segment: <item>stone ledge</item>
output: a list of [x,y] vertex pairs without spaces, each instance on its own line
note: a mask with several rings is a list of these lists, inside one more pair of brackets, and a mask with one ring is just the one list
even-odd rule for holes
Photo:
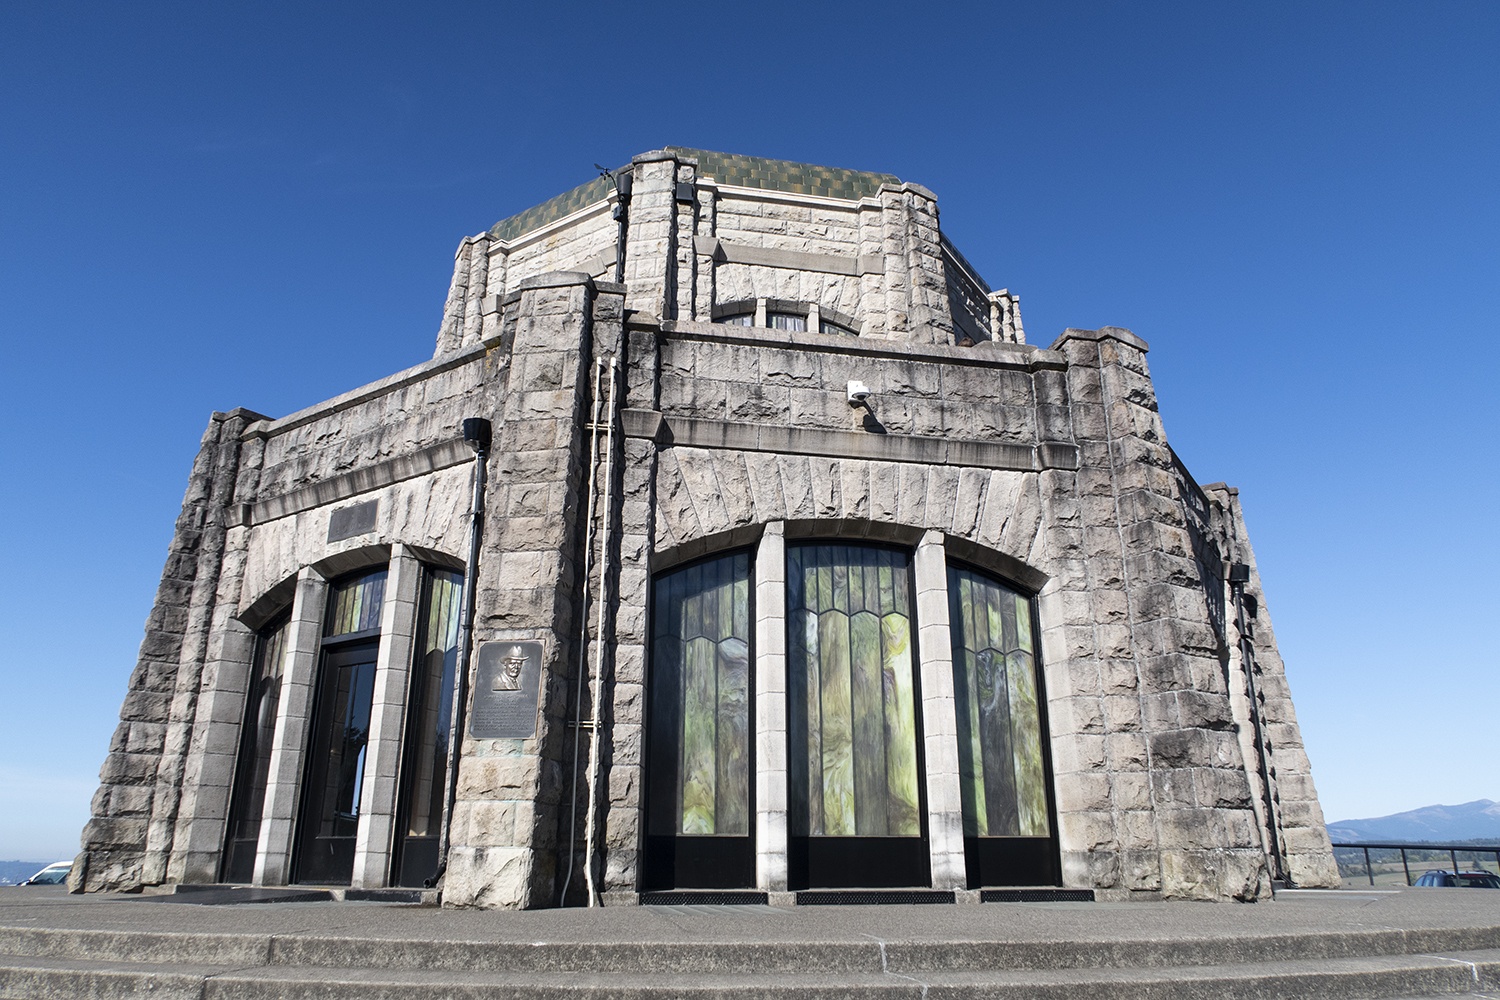
[[1111,326],[1105,326],[1095,330],[1068,328],[1051,345],[1051,350],[1060,350],[1062,344],[1070,340],[1091,341],[1115,340],[1144,352],[1149,352],[1148,344],[1142,339],[1126,328]]
[[[798,349],[887,360],[906,360],[1021,371],[1052,370],[1065,371],[1069,363],[1057,350],[1039,348],[1028,344],[1011,344],[988,341],[967,348],[948,345],[777,330],[684,320],[669,320],[659,323],[659,336],[665,339],[695,340],[779,349]],[[632,329],[649,329],[652,325],[646,316],[636,313],[629,321]]]
[[917,464],[955,466],[1030,472],[1042,469],[1035,447],[997,442],[876,434],[774,425],[767,425],[665,415],[655,411],[625,410],[622,415],[625,437],[650,440],[663,447],[681,446],[718,450],[751,451]]
[[437,375],[484,359],[489,349],[487,345],[477,344],[431,360],[275,420],[261,420],[249,425],[241,434],[241,440],[265,439],[305,425],[335,413],[343,411]]
[[883,260],[876,256],[841,256],[726,243],[716,237],[696,236],[693,241],[696,253],[713,258],[715,262],[741,264],[812,272],[858,276],[884,273]]
[[349,472],[278,497],[266,499],[252,505],[246,504],[232,509],[229,524],[233,527],[250,526],[298,513],[472,461],[473,453],[462,440],[453,440],[430,446],[419,451]]

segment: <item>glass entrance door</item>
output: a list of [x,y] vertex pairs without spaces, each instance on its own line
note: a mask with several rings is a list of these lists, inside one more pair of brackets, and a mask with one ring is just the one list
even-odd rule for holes
[[921,774],[919,699],[916,682],[910,556],[897,550],[840,544],[807,544],[787,546],[789,802],[789,882],[791,888],[927,886],[931,878]]
[[324,655],[314,716],[305,787],[296,845],[295,878],[297,882],[346,885],[351,881],[372,706],[377,640],[329,650]]

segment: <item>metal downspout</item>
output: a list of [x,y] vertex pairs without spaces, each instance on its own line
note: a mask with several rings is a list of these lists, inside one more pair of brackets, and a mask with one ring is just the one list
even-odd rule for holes
[[472,483],[468,555],[465,567],[460,616],[459,640],[453,697],[451,705],[446,790],[440,826],[440,839],[437,868],[424,883],[427,888],[435,887],[446,872],[451,842],[451,828],[456,796],[456,781],[464,729],[463,716],[466,705],[475,602],[475,585],[485,511],[486,463],[491,440],[490,422],[480,418],[468,418],[463,421],[463,439],[475,449]]
[[600,580],[596,632],[596,652],[591,684],[590,752],[588,777],[589,795],[586,824],[585,874],[590,907],[597,905],[598,893],[595,878],[595,836],[597,827],[599,747],[599,723],[606,644],[606,610],[609,605],[608,580],[611,567],[610,540],[612,526],[613,486],[612,466],[614,429],[616,420],[616,396],[618,356],[610,360],[610,382],[607,421],[604,482],[605,500],[600,542]]
[[1231,565],[1230,580],[1234,600],[1241,664],[1245,677],[1262,790],[1266,829],[1273,870],[1273,878],[1289,886],[1293,884],[1288,873],[1280,842],[1280,826],[1277,818],[1271,772],[1266,749],[1264,727],[1255,679],[1255,655],[1246,627],[1244,609],[1244,586],[1248,579],[1248,566],[1241,563]]
[[570,794],[570,832],[567,845],[568,863],[565,877],[559,892],[559,904],[565,904],[575,865],[579,760],[582,723],[582,695],[586,680],[588,641],[588,616],[593,547],[592,538],[597,491],[598,447],[598,426],[603,358],[596,358],[594,368],[588,487],[588,499],[585,518],[585,535],[580,627],[575,686],[575,702],[572,723],[574,732]]

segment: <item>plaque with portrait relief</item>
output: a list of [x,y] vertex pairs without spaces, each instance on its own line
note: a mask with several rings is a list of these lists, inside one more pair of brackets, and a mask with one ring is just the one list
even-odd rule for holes
[[472,711],[469,728],[470,734],[475,739],[523,739],[535,737],[543,644],[538,641],[492,640],[479,644]]

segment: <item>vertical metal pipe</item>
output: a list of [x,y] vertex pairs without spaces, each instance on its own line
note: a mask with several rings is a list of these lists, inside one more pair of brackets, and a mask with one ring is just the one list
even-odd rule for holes
[[1258,694],[1254,680],[1255,660],[1245,621],[1243,581],[1233,580],[1231,584],[1234,599],[1241,663],[1246,682],[1253,732],[1262,784],[1268,843],[1275,879],[1290,884],[1280,843],[1280,830],[1276,813],[1270,769],[1265,747],[1265,738]]
[[1369,847],[1365,847],[1363,853],[1364,853],[1365,865],[1370,886],[1375,886],[1371,864]]
[[613,491],[612,466],[614,427],[616,419],[616,393],[618,356],[611,358],[609,374],[610,386],[606,418],[608,422],[606,433],[605,469],[603,480],[605,496],[602,528],[600,535],[600,583],[598,591],[595,664],[591,682],[591,712],[589,769],[588,776],[589,798],[586,820],[585,876],[590,907],[595,906],[598,898],[594,860],[597,819],[600,708],[606,644],[605,612],[608,605],[608,578],[611,567],[610,552],[610,538],[612,523]]
[[455,668],[455,683],[451,706],[446,787],[440,829],[438,864],[432,876],[425,880],[425,885],[430,888],[436,885],[446,872],[451,842],[451,826],[456,797],[456,781],[464,729],[463,716],[466,705],[470,654],[471,654],[477,561],[479,556],[485,507],[486,463],[489,448],[488,427],[485,423],[483,436],[475,442],[475,458],[473,466],[468,555],[465,570],[460,615],[459,646]]
[[1409,866],[1407,850],[1403,846],[1401,853],[1403,868],[1408,886],[1412,885],[1412,878]]
[[567,845],[568,863],[564,880],[559,892],[559,903],[565,903],[575,864],[574,858],[576,845],[578,772],[582,723],[582,695],[586,680],[588,640],[588,619],[592,549],[592,537],[595,507],[598,458],[598,426],[603,358],[595,358],[592,392],[590,460],[587,491],[588,495],[584,527],[584,557],[581,606],[579,612],[580,628],[575,677],[575,703],[573,715],[574,734],[570,791],[570,832]]

